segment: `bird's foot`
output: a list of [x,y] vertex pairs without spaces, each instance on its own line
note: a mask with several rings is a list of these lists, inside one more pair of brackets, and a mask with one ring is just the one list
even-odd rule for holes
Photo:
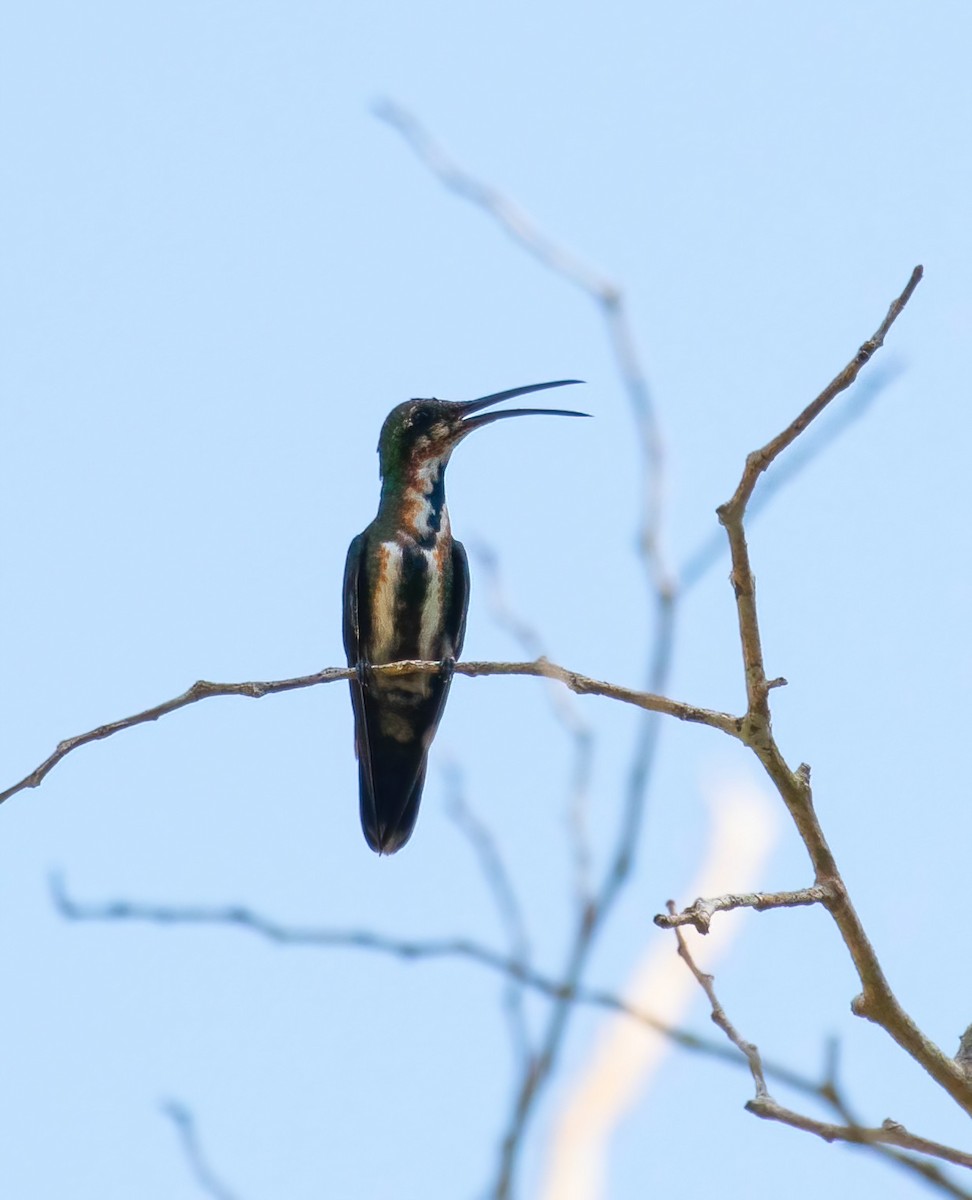
[[441,659],[439,665],[439,675],[442,681],[448,683],[452,681],[456,666],[456,658],[453,656],[446,656]]
[[373,683],[375,679],[375,673],[371,663],[364,660],[359,660],[355,665],[355,672],[358,682],[362,688],[369,688]]

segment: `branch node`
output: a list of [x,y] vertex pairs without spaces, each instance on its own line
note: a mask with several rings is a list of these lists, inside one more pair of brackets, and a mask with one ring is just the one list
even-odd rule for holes
[[873,1019],[870,1002],[863,991],[852,999],[850,1008],[853,1015],[869,1020]]
[[971,1023],[961,1036],[959,1048],[954,1060],[968,1079],[972,1082],[972,1025]]

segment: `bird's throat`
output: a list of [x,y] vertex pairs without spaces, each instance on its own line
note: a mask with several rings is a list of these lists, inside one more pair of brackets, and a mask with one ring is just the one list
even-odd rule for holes
[[449,518],[446,504],[444,484],[445,462],[439,457],[430,457],[411,464],[401,479],[384,481],[378,517],[386,529],[410,539],[423,549],[431,549],[441,535],[449,535]]

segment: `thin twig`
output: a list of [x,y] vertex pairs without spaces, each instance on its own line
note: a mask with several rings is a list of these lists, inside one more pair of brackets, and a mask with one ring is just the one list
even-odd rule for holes
[[[747,506],[747,526],[751,528],[755,517],[767,508],[773,498],[814,462],[842,435],[868,412],[877,399],[904,371],[901,363],[886,363],[872,369],[867,378],[858,383],[852,396],[837,409],[832,410],[828,421],[803,438],[769,476],[765,478]],[[704,536],[694,550],[686,558],[678,573],[678,595],[682,600],[728,552],[724,531],[717,528]]]
[[[753,1077],[756,1094],[746,1105],[747,1111],[762,1118],[774,1120],[814,1134],[829,1142],[840,1140],[857,1144],[884,1144],[932,1156],[959,1166],[972,1167],[972,1154],[912,1134],[898,1123],[888,1120],[875,1130],[854,1125],[838,1125],[818,1120],[779,1105],[769,1094],[759,1048],[743,1038],[728,1017],[715,991],[714,977],[703,972],[694,961],[681,928],[675,927],[679,954],[706,994],[711,1010],[711,1019],[746,1057]],[[676,914],[675,901],[668,901],[667,908],[673,918]]]
[[841,1141],[857,1144],[883,1144],[931,1156],[965,1168],[972,1168],[972,1154],[910,1133],[904,1126],[890,1119],[878,1127],[868,1128],[852,1125],[839,1125],[817,1120],[781,1106],[769,1097],[757,1097],[746,1104],[746,1110],[762,1118],[776,1121],[813,1134],[828,1142]]
[[[705,992],[711,1006],[711,1019],[726,1035],[747,1059],[755,1086],[757,1099],[769,1097],[759,1050],[754,1044],[743,1039],[729,1019],[717,997],[714,988],[714,977],[701,971],[694,961],[681,928],[676,926],[674,930],[678,947],[678,953]],[[668,900],[667,907],[670,915],[675,917],[676,907],[674,901]]]
[[[168,714],[200,701],[220,696],[238,696],[259,699],[265,696],[350,679],[356,674],[352,668],[327,668],[313,674],[284,680],[225,683],[198,681],[180,696],[138,713],[61,741],[52,754],[20,781],[0,793],[0,804],[22,790],[39,786],[52,769],[74,750],[138,725],[155,721]],[[742,722],[732,716],[590,678],[539,658],[533,662],[494,662],[472,661],[456,663],[455,673],[463,676],[521,675],[558,680],[576,693],[604,696],[650,711],[664,713],[685,721],[708,725],[739,738]],[[434,674],[442,670],[439,662],[409,660],[373,666],[374,673],[393,677],[408,674]]]
[[657,914],[654,918],[654,923],[661,928],[671,929],[679,926],[692,925],[700,934],[708,934],[713,914],[743,908],[750,908],[760,911],[775,908],[788,908],[821,904],[828,898],[828,890],[822,886],[814,886],[800,890],[772,893],[729,894],[709,899],[699,898],[690,906],[678,913]]
[[789,425],[760,449],[748,456],[742,477],[735,493],[724,509],[733,512],[743,512],[760,476],[787,447],[797,438],[834,398],[853,384],[863,366],[867,364],[875,352],[883,346],[886,335],[907,304],[923,276],[923,267],[919,264],[914,269],[902,293],[892,302],[884,319],[873,335],[863,343],[851,361]]
[[[936,1162],[914,1156],[893,1146],[875,1142],[862,1144],[865,1148],[894,1166],[916,1174],[929,1184],[958,1200],[968,1200],[972,1193],[955,1182]],[[856,1128],[864,1128],[864,1124],[853,1112],[839,1084],[838,1075],[839,1046],[837,1040],[832,1038],[827,1043],[826,1067],[824,1076],[818,1087],[818,1096],[841,1117],[843,1124]],[[773,1075],[767,1063],[767,1076]]]
[[232,1192],[216,1177],[204,1156],[196,1128],[194,1117],[189,1109],[178,1101],[168,1100],[161,1105],[162,1112],[171,1120],[178,1134],[184,1155],[199,1186],[214,1200],[236,1200],[236,1193]]
[[[447,810],[472,847],[506,932],[512,960],[527,970],[531,965],[531,951],[522,908],[511,879],[491,831],[470,809],[463,796],[462,773],[457,764],[450,763],[448,769],[449,784]],[[517,1062],[521,1069],[527,1070],[533,1059],[533,1049],[524,1004],[523,981],[508,974],[504,994],[504,1003]]]

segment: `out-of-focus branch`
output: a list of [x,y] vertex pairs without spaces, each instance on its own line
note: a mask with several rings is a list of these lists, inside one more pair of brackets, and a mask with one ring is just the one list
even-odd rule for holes
[[292,926],[277,922],[243,906],[181,906],[142,903],[120,900],[93,903],[76,901],[68,892],[60,875],[51,876],[50,883],[51,898],[61,916],[76,921],[143,922],[167,926],[230,927],[248,932],[275,944],[319,948],[342,948],[375,952],[412,962],[424,960],[458,958],[470,961],[506,976],[553,1000],[565,1000],[624,1014],[671,1039],[684,1048],[700,1050],[731,1062],[734,1055],[721,1052],[721,1047],[691,1033],[675,1029],[643,1009],[629,1005],[610,991],[578,985],[572,987],[563,981],[540,972],[516,958],[466,938],[411,939],[388,936],[373,931]]
[[[563,984],[501,954],[465,939],[413,940],[386,937],[369,931],[333,930],[290,927],[264,917],[244,907],[180,907],[123,902],[81,903],[70,897],[59,877],[51,878],[51,893],[56,906],[64,918],[81,921],[139,921],[164,925],[231,926],[279,944],[312,947],[357,949],[385,954],[408,961],[452,957],[464,958],[496,971],[551,999],[564,996]],[[736,1047],[669,1024],[609,991],[581,986],[568,999],[576,1003],[620,1014],[662,1035],[681,1048],[736,1068],[749,1065]],[[191,1111],[176,1102],[162,1106],[179,1133],[187,1159],[199,1184],[218,1200],[236,1200],[233,1194],[214,1175],[201,1148]],[[830,1105],[849,1125],[856,1126],[837,1085],[832,1065],[822,1080],[815,1080],[782,1064],[763,1059],[763,1076]],[[870,1149],[896,1158],[900,1165],[916,1172],[958,1200],[972,1200],[972,1193],[955,1185],[933,1164],[904,1156],[884,1145],[873,1144]]]
[[[409,111],[386,99],[374,108],[377,116],[396,129],[440,183],[486,212],[508,236],[551,271],[582,289],[598,305],[632,411],[639,441],[641,472],[639,551],[644,564],[654,609],[655,625],[649,657],[648,688],[659,693],[666,687],[673,649],[676,585],[662,550],[662,522],[664,490],[664,446],[656,410],[641,362],[621,289],[550,239],[509,199],[459,166]],[[576,983],[584,973],[592,946],[630,873],[638,842],[649,778],[660,732],[657,717],[643,719],[639,729],[618,832],[600,886],[582,910],[565,966],[564,979]],[[500,1168],[494,1194],[500,1200],[510,1195],[514,1170],[529,1118],[555,1064],[568,1023],[569,1005],[554,1007],[535,1069],[524,1077],[502,1146]]]
[[[573,766],[569,783],[568,824],[574,863],[575,890],[578,902],[582,907],[590,901],[592,857],[587,817],[590,793],[594,746],[593,728],[583,715],[581,707],[571,693],[551,682],[549,693],[554,714],[573,747]],[[498,556],[490,546],[480,541],[467,542],[467,548],[475,560],[487,586],[487,604],[493,620],[508,632],[526,653],[538,659],[547,657],[546,648],[538,630],[515,611],[506,594],[501,577]]]
[[654,923],[661,928],[674,928],[690,924],[702,934],[708,934],[713,914],[743,908],[750,908],[760,911],[775,908],[808,906],[824,902],[828,895],[828,889],[823,886],[815,886],[799,890],[774,893],[729,894],[709,899],[699,898],[690,906],[677,913],[671,911],[655,916]]
[[513,241],[551,271],[583,290],[600,307],[619,369],[634,414],[641,444],[643,501],[641,505],[642,525],[639,541],[654,587],[660,593],[671,594],[675,588],[662,554],[660,533],[664,482],[664,449],[657,414],[638,354],[622,290],[613,281],[582,262],[580,258],[553,241],[509,198],[463,169],[429,133],[411,112],[387,98],[374,105],[374,115],[396,130],[441,184],[486,212]]
[[[743,1038],[728,1017],[715,991],[714,977],[701,971],[694,961],[681,928],[675,927],[679,954],[703,989],[709,1002],[712,1020],[748,1059],[757,1095],[746,1104],[747,1111],[763,1118],[777,1121],[816,1135],[829,1142],[839,1140],[862,1145],[882,1144],[935,1157],[956,1165],[972,1167],[972,1154],[912,1134],[897,1122],[888,1119],[878,1128],[866,1128],[856,1125],[838,1125],[818,1120],[779,1105],[769,1093],[762,1061],[758,1047]],[[676,916],[676,907],[672,900],[667,905],[670,916]]]
[[441,184],[456,194],[488,212],[511,238],[545,266],[605,302],[615,293],[614,284],[544,234],[523,211],[497,190],[477,179],[460,167],[433,138],[413,114],[392,100],[385,98],[375,103],[372,110],[375,116],[396,130]]
[[[133,715],[98,727],[60,742],[52,754],[19,782],[0,792],[0,804],[22,790],[39,786],[52,769],[74,750],[138,725],[156,721],[161,717],[200,701],[220,696],[239,696],[257,699],[270,695],[348,679],[354,676],[354,668],[325,668],[311,675],[282,680],[229,683],[197,682],[180,696]],[[587,677],[542,659],[532,662],[498,662],[468,661],[455,664],[455,673],[463,676],[522,675],[558,680],[579,695],[597,695],[610,698],[653,712],[663,713],[687,721],[711,726],[737,737],[741,737],[742,721],[730,715],[671,700],[663,696],[619,686]],[[374,673],[393,677],[409,674],[435,674],[442,670],[439,662],[409,661],[373,666]]]
[[[490,830],[470,809],[463,795],[461,769],[453,762],[448,769],[449,784],[447,806],[448,812],[473,849],[507,935],[512,960],[526,970],[531,967],[531,953],[523,911],[508,871]],[[517,1062],[521,1069],[528,1069],[533,1056],[532,1044],[523,1001],[524,982],[512,976],[507,976],[504,1003]]]
[[189,1109],[179,1102],[168,1100],[161,1105],[162,1111],[172,1122],[177,1132],[186,1159],[196,1181],[206,1194],[216,1200],[237,1200],[236,1193],[232,1192],[219,1180],[210,1167],[202,1150],[193,1115]]

